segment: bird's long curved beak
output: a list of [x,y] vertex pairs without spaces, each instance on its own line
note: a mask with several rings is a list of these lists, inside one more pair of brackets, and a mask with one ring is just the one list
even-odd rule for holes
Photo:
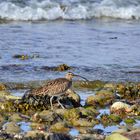
[[74,74],[75,77],[79,77],[87,81],[89,81],[89,80],[82,76]]

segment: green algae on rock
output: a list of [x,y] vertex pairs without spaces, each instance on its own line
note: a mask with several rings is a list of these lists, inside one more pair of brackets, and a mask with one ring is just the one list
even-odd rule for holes
[[50,131],[53,132],[63,132],[61,133],[65,132],[65,133],[69,131],[70,129],[66,123],[64,122],[58,122],[56,123],[52,125],[51,124]]
[[85,82],[81,81],[74,82],[74,88],[83,88],[96,90],[94,89],[100,89],[104,87],[102,86],[104,86],[106,82],[98,80],[94,80],[96,81],[85,81],[87,82],[83,81]]
[[105,140],[130,140],[128,138],[118,133],[114,133],[110,135],[105,138]]
[[131,118],[127,118],[123,121],[127,124],[132,124],[136,123],[135,119]]
[[111,115],[113,114],[110,115],[106,114],[102,114],[100,117],[100,122],[105,126],[111,126],[111,125],[120,123],[122,121],[120,117],[116,115]]
[[115,98],[114,93],[110,91],[106,90],[103,90],[96,92],[96,95],[92,95],[87,98],[86,101],[86,105],[89,106],[96,106],[94,107],[98,106],[102,106],[109,105],[111,102],[112,104],[112,102]]

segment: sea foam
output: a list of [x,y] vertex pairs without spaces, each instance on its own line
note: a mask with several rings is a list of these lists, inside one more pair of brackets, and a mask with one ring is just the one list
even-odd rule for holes
[[23,5],[22,3],[17,4],[17,3],[6,1],[5,3],[4,1],[0,2],[0,17],[1,19],[10,20],[26,20],[24,21],[33,20],[49,20],[64,19],[65,20],[91,19],[95,17],[98,18],[107,17],[111,18],[128,19],[140,19],[140,0],[112,0],[103,0],[99,2],[94,1],[88,1],[72,0],[66,1],[64,0],[59,2],[59,0],[55,1],[43,0],[40,2],[36,0],[37,1],[30,0],[29,2]]

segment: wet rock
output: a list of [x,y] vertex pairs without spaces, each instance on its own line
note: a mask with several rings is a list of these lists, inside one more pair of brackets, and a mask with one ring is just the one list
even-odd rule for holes
[[29,59],[29,56],[25,54],[17,54],[12,57],[14,58],[18,58],[16,59],[24,60]]
[[39,58],[39,55],[37,54],[30,55],[30,56],[26,54],[17,54],[13,56],[13,58],[23,60],[31,59],[35,58]]
[[117,124],[122,121],[120,117],[116,115],[114,115],[102,114],[100,117],[100,122],[105,126],[110,126],[116,124]]
[[41,68],[45,70],[60,71],[64,71],[72,69],[72,67],[71,67],[66,64],[62,64],[55,67],[53,67],[45,66]]
[[115,102],[115,104],[114,102],[110,108],[111,112],[116,112],[120,110],[125,110],[123,111],[130,113],[128,112],[132,112],[132,111],[134,107],[135,106],[129,106],[131,105],[121,102]]
[[98,123],[99,122],[93,121],[95,120],[90,121],[86,119],[82,118],[78,119],[75,119],[71,120],[72,127],[73,126],[78,127],[92,127]]
[[36,113],[32,116],[31,120],[37,122],[44,122],[48,124],[49,125],[53,124],[59,121],[61,121],[61,117],[59,115],[52,111],[46,110],[43,111],[38,113]]
[[0,83],[0,91],[5,90],[6,90],[6,85],[2,83]]
[[98,109],[97,111],[96,109],[92,107],[88,107],[84,108],[80,107],[79,110],[80,108],[80,113],[83,118],[92,119],[97,117],[97,115],[99,115]]
[[4,116],[0,114],[0,129],[1,129],[3,125],[6,121]]
[[96,134],[82,134],[78,135],[75,139],[80,140],[104,140],[105,138],[105,136],[104,135]]
[[16,96],[11,95],[7,92],[2,92],[1,90],[0,95],[0,97],[5,99],[8,100],[18,100],[22,98],[18,96]]
[[106,137],[105,140],[130,140],[128,138],[118,133],[113,133],[115,134],[112,134]]
[[62,122],[58,122],[56,123],[52,125],[51,124],[50,131],[55,132],[63,132],[61,133],[65,132],[68,132],[69,130],[68,125],[66,123]]
[[134,124],[136,122],[135,119],[131,118],[127,118],[123,121],[127,124]]
[[16,134],[21,132],[19,131],[21,131],[19,126],[15,123],[14,122],[10,122],[8,123],[3,126],[3,130],[7,133],[12,134]]
[[68,121],[75,120],[79,119],[80,117],[80,110],[78,108],[74,108],[72,109],[66,110],[64,114],[64,119]]
[[50,134],[47,138],[47,140],[73,140],[73,138],[66,134],[62,133],[54,133]]
[[140,138],[140,129],[135,129],[137,130],[133,130],[129,132],[122,133],[122,135],[126,137],[130,140],[139,140]]
[[[69,125],[77,127],[89,127],[93,126],[98,123],[98,121],[94,119],[95,113],[96,112],[92,112],[90,113],[90,111],[84,111],[84,109],[78,108],[75,109],[74,107],[74,109],[66,110],[64,114],[64,118],[67,122]],[[87,114],[91,114],[89,115],[91,116],[87,116]]]
[[116,89],[116,84],[114,83],[108,83],[104,85],[104,89],[107,89],[113,91]]
[[13,122],[18,122],[23,120],[23,118],[21,118],[21,116],[19,114],[15,113],[8,119]]
[[114,94],[110,91],[106,90],[102,90],[98,92],[97,91],[96,95],[92,96],[89,96],[86,101],[86,105],[88,106],[92,106],[90,105],[95,106],[102,106],[109,105],[115,98]]
[[38,139],[39,140],[45,140],[45,135],[50,135],[47,133],[45,133],[38,130],[33,130],[35,131],[28,131],[25,135],[25,136],[23,137],[28,138],[31,140],[37,139],[36,140]]
[[47,125],[43,122],[40,123],[36,122],[32,122],[30,125],[30,126],[32,129],[33,130],[38,130],[44,132],[47,130]]
[[139,92],[139,84],[135,83],[119,83],[121,84],[117,84],[116,89],[116,90],[120,95],[121,97],[130,101],[137,99],[140,97]]
[[79,81],[73,83],[75,84],[73,84],[75,88],[82,88],[95,89],[99,89],[103,88],[103,87],[105,84],[105,82],[98,80],[94,81],[85,81],[87,82],[83,81],[85,82],[81,81],[83,82]]
[[[72,100],[74,103],[73,104],[77,104],[77,106],[80,106],[80,101],[81,101],[80,96],[74,91],[70,89],[68,89],[66,93],[69,95],[67,96],[69,99]],[[75,106],[76,106],[76,105]]]
[[64,71],[72,69],[71,68],[71,67],[65,64],[60,64],[62,65],[59,65],[55,68],[53,69],[56,71]]

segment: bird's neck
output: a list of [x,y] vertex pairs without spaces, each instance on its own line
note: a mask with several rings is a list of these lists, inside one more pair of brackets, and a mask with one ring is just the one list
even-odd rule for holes
[[71,77],[67,77],[66,75],[66,79],[70,81],[72,81],[72,78]]

